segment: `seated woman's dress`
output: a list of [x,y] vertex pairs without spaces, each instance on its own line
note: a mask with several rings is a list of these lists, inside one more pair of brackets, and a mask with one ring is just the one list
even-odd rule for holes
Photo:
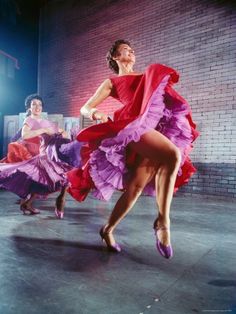
[[40,140],[39,150],[38,154],[24,161],[11,163],[0,163],[0,188],[13,192],[22,198],[26,198],[29,194],[34,193],[41,195],[46,195],[61,189],[62,187],[67,186],[67,179],[65,173],[76,166],[80,166],[80,154],[77,153],[80,151],[81,144],[77,141],[71,141],[70,139],[64,138],[61,135],[56,124],[48,120],[42,119],[37,120],[29,117],[24,122],[33,130],[41,128],[52,128],[56,134],[50,135],[44,134],[36,138]]
[[7,154],[4,158],[0,160],[0,163],[10,163],[19,162],[25,160],[27,160],[38,154],[39,154],[40,141],[40,137],[36,137],[28,139],[22,139],[21,134],[22,129],[20,129],[14,136],[12,141],[8,144]]

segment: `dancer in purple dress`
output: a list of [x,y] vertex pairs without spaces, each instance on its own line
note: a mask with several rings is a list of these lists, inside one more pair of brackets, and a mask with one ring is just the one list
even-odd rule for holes
[[[157,249],[163,257],[170,258],[173,254],[170,237],[170,207],[174,190],[186,182],[195,171],[188,156],[193,142],[198,135],[191,117],[191,111],[188,103],[171,86],[178,81],[179,75],[175,70],[164,65],[156,64],[150,65],[144,73],[138,73],[133,70],[135,62],[135,56],[129,42],[122,40],[117,40],[110,50],[108,56],[109,67],[119,76],[108,78],[102,83],[96,92],[84,105],[81,109],[81,114],[94,120],[100,120],[104,122],[81,131],[77,137],[79,141],[87,142],[87,149],[91,151],[85,155],[89,157],[84,160],[82,168],[73,170],[68,173],[70,184],[69,191],[73,197],[80,201],[84,200],[89,191],[92,190],[95,197],[105,200],[110,198],[114,190],[123,190],[124,192],[116,204],[106,224],[101,228],[100,234],[109,249],[118,253],[121,249],[114,239],[113,232],[119,223],[131,209],[143,191],[156,196],[158,210],[158,216],[154,223]],[[122,103],[123,107],[115,112],[112,121],[108,121],[108,116],[96,108],[104,100],[110,95]]]
[[[0,163],[12,163],[30,159],[34,156],[38,155],[39,153],[40,141],[40,136],[36,136],[28,138],[23,139],[22,136],[22,126],[13,137],[8,145],[8,148],[6,156],[1,160],[0,159]],[[32,114],[31,109],[31,103],[35,103],[40,102],[43,106],[43,101],[41,97],[37,94],[33,94],[26,97],[25,101],[26,117],[32,116],[33,120],[35,115],[36,114]],[[43,128],[40,126],[39,124],[39,128]]]
[[30,116],[25,119],[22,129],[22,139],[31,143],[35,149],[39,149],[39,154],[27,160],[21,162],[4,164],[0,163],[0,187],[16,194],[25,200],[21,204],[21,209],[23,213],[38,214],[39,210],[35,209],[32,205],[33,200],[39,195],[46,195],[60,190],[60,193],[56,200],[55,214],[59,218],[63,218],[67,180],[65,173],[74,167],[80,165],[79,152],[81,146],[79,142],[70,140],[67,136],[66,132],[58,127],[55,123],[41,117],[43,103],[41,97],[37,95],[29,95],[26,102],[28,102],[30,107]]

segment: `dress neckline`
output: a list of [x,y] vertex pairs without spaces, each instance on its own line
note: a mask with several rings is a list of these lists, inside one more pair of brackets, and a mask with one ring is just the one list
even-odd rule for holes
[[143,73],[141,74],[127,74],[119,76],[117,76],[119,75],[115,76],[109,78],[113,79],[126,77],[139,77],[145,75]]
[[142,73],[138,74],[129,74],[119,75],[121,76],[117,75],[116,77],[120,77],[129,76],[140,76],[144,74]]
[[30,116],[31,119],[37,121],[41,121],[45,119],[41,118],[34,118]]

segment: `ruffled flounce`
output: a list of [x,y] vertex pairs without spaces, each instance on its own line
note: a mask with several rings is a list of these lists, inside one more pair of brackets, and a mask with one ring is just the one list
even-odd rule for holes
[[8,190],[16,194],[21,198],[25,198],[31,193],[44,194],[48,194],[57,191],[62,187],[67,185],[67,179],[64,173],[72,169],[68,164],[62,162],[58,163],[51,160],[45,155],[38,155],[29,160],[22,162],[11,164],[0,164],[0,187],[4,189]]
[[[114,190],[124,190],[128,177],[128,170],[126,164],[126,147],[131,141],[138,142],[143,134],[152,129],[156,129],[168,138],[180,149],[181,155],[181,166],[178,173],[178,177],[183,175],[182,167],[184,164],[191,148],[191,144],[193,140],[193,136],[191,127],[186,117],[190,112],[189,106],[174,98],[167,101],[172,104],[167,108],[165,102],[167,97],[172,97],[165,94],[165,88],[168,84],[169,76],[166,76],[151,96],[144,114],[129,124],[114,137],[103,140],[98,148],[90,156],[90,168],[89,172],[95,186],[92,194],[97,198],[103,200],[109,200]],[[144,193],[151,195],[155,195],[155,189],[154,182],[150,182],[145,189]],[[192,165],[191,174],[188,172],[187,176],[184,180],[186,184],[189,177],[196,170]],[[180,180],[182,185],[183,180]]]
[[8,149],[7,156],[1,160],[0,159],[0,163],[13,163],[22,161],[27,160],[33,157],[31,153],[29,151],[25,146],[24,144],[17,142],[13,142],[8,144]]
[[52,160],[56,162],[60,162],[62,161],[68,164],[73,167],[80,167],[81,163],[80,150],[82,146],[82,144],[76,140],[72,141],[70,139],[61,137],[61,134],[56,134],[52,136],[44,135],[42,137],[42,143],[40,151],[45,154]]
[[22,198],[26,197],[31,193],[35,193],[39,195],[44,195],[52,193],[59,190],[60,188],[68,185],[68,181],[65,173],[71,170],[75,166],[80,166],[80,158],[78,154],[82,144],[77,141],[72,142],[68,139],[63,138],[59,133],[51,136],[44,134],[42,137],[42,141],[40,149],[40,154],[28,160],[20,162],[8,164],[0,164],[0,187],[16,194]]

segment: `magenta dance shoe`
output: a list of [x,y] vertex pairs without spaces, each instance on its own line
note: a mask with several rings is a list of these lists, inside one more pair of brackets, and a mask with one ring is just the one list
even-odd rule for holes
[[170,259],[173,255],[173,250],[171,245],[167,245],[162,244],[158,237],[158,231],[165,231],[170,232],[170,229],[166,227],[159,227],[158,229],[157,225],[158,219],[156,219],[154,223],[153,229],[154,227],[154,233],[156,237],[156,247],[161,256],[165,257],[166,259]]
[[108,250],[112,252],[118,253],[121,252],[121,248],[119,244],[117,243],[116,243],[113,245],[110,244],[109,233],[104,231],[104,227],[101,228],[99,233],[102,239],[102,241],[106,243],[107,247]]
[[56,208],[55,209],[55,216],[59,219],[63,219],[64,215],[64,211],[61,211]]

